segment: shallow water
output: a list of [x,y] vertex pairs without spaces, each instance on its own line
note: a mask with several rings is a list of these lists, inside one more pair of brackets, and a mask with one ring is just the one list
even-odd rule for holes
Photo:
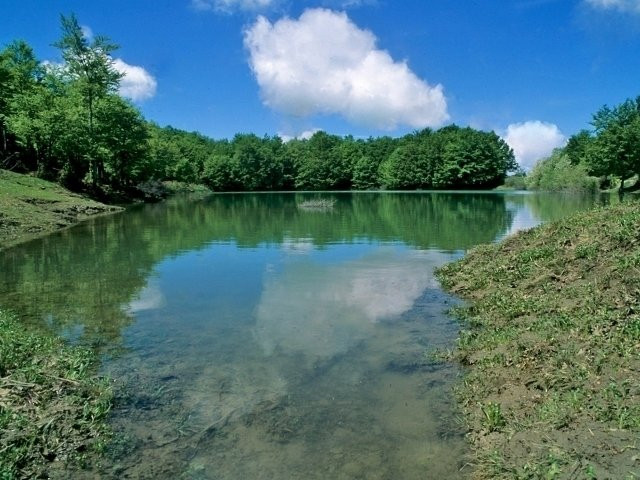
[[[432,273],[436,267],[460,257],[474,245],[495,241],[512,232],[589,207],[595,198],[509,193],[422,193],[363,193],[214,195],[200,200],[186,198],[135,208],[121,215],[93,220],[77,227],[6,251],[0,257],[0,306],[20,312],[26,320],[96,349],[102,356],[102,371],[118,380],[119,403],[112,420],[119,438],[98,476],[120,478],[283,479],[389,479],[458,478],[466,449],[450,393],[458,373],[454,366],[433,363],[426,352],[452,346],[458,326],[444,313],[456,301],[442,292]],[[336,200],[332,208],[309,211],[298,206],[303,200],[316,197]]]

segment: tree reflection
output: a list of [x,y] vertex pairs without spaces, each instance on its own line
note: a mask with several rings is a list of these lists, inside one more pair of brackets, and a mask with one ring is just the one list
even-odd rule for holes
[[[424,193],[237,194],[213,195],[202,200],[176,198],[161,204],[136,207],[121,215],[99,218],[76,227],[5,251],[0,257],[0,307],[13,310],[32,323],[59,333],[72,332],[80,342],[96,346],[101,352],[122,345],[122,332],[140,308],[151,308],[153,291],[148,279],[155,266],[165,258],[178,256],[185,252],[214,247],[216,243],[230,243],[241,247],[277,246],[291,250],[324,248],[337,243],[401,243],[417,249],[433,249],[450,252],[463,251],[475,245],[493,241],[510,228],[515,213],[506,206],[504,196],[495,194]],[[332,209],[311,211],[298,208],[299,202],[322,194],[336,200]]]

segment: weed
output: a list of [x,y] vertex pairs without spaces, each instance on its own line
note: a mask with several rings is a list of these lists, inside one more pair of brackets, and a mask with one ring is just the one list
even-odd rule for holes
[[95,360],[91,352],[84,348],[67,346],[60,340],[45,333],[26,329],[14,318],[5,312],[0,311],[0,455],[0,478],[40,478],[48,475],[48,469],[54,463],[83,466],[87,464],[94,453],[102,450],[111,433],[104,422],[111,407],[112,392],[108,380],[94,378],[92,374]]
[[506,422],[502,412],[500,404],[490,402],[482,408],[482,410],[485,419],[484,424],[485,428],[490,432],[498,431],[502,429],[506,424]]

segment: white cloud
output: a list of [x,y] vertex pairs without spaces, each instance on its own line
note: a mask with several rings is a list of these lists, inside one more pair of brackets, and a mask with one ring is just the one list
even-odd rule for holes
[[438,126],[448,120],[447,105],[442,85],[431,86],[414,74],[405,62],[395,62],[388,52],[377,48],[375,36],[369,31],[358,28],[345,14],[325,9],[309,9],[297,19],[283,18],[274,23],[261,16],[245,33],[245,45],[250,54],[250,64],[260,87],[263,101],[267,106],[286,114],[297,116],[307,116],[315,114],[339,114],[356,124],[385,129],[393,129],[400,125],[415,127]]
[[66,72],[66,63],[47,60],[45,60],[41,62],[41,64],[45,70],[53,72]]
[[192,6],[198,10],[211,10],[221,12],[229,13],[235,10],[245,10],[254,11],[267,8],[276,3],[276,0],[192,0]]
[[278,135],[285,143],[290,141],[294,139],[303,140],[308,140],[317,132],[321,130],[316,128],[314,129],[306,130],[296,135],[290,135],[279,133]]
[[585,0],[585,3],[594,8],[598,9],[615,10],[623,12],[629,12],[640,13],[640,0]]
[[539,121],[528,121],[526,122],[512,124],[508,126],[506,131],[502,137],[513,150],[517,161],[526,170],[531,169],[537,160],[549,156],[554,149],[563,146],[567,139],[555,124],[547,123]]
[[156,94],[157,83],[154,77],[143,68],[139,66],[130,65],[117,57],[114,61],[114,67],[125,76],[120,81],[119,93],[123,96],[135,101],[139,101],[151,98]]
[[368,5],[375,5],[378,0],[325,0],[321,3],[325,6],[330,8],[333,7],[344,9],[355,8]]

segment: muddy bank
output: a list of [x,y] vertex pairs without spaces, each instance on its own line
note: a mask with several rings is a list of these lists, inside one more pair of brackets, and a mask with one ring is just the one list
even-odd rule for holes
[[465,415],[474,452],[470,462],[474,468],[473,478],[636,478],[640,472],[640,202],[629,203],[584,213],[518,234],[497,245],[478,247],[459,262],[445,266],[439,272],[443,287],[470,301],[470,306],[456,310],[464,329],[452,357],[468,366],[468,374],[456,393]]

